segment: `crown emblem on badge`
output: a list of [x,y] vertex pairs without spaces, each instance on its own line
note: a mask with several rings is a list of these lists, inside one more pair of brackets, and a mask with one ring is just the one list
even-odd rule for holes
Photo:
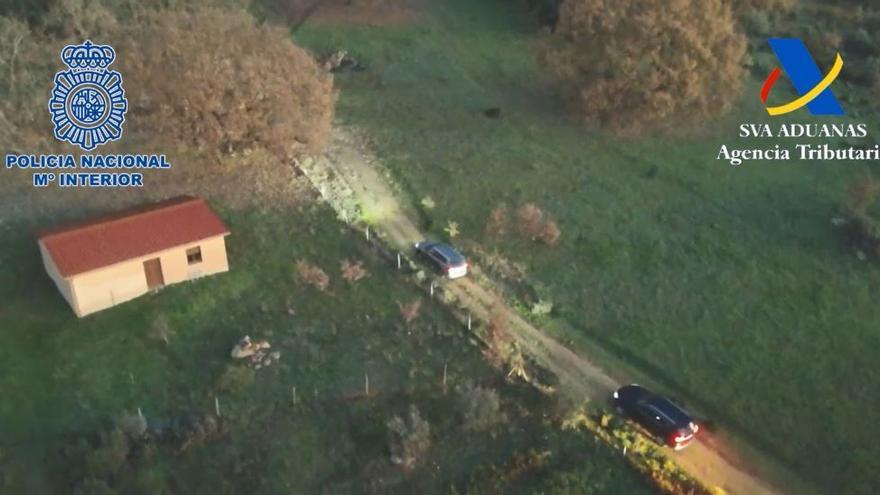
[[116,56],[115,51],[108,45],[94,45],[91,41],[87,40],[83,45],[69,45],[64,48],[61,53],[61,58],[68,67],[75,71],[79,70],[98,69],[105,69],[115,60]]
[[96,45],[88,40],[80,45],[68,45],[61,50],[61,58],[70,70],[56,72],[51,98],[48,105],[54,126],[54,134],[57,139],[75,144],[85,151],[89,151],[102,144],[121,138],[124,119],[128,106],[122,86],[122,77],[119,72],[107,69],[116,57],[115,51],[108,45]]

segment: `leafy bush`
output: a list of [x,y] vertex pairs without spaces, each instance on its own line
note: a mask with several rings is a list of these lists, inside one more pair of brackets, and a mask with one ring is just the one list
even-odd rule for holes
[[458,388],[459,400],[459,406],[461,413],[463,427],[467,430],[474,431],[485,431],[505,421],[505,416],[501,409],[501,400],[498,392],[494,389],[468,383]]
[[505,363],[507,363],[514,349],[513,343],[513,339],[509,332],[507,317],[502,313],[497,311],[492,314],[486,327],[485,334],[486,349],[484,350],[484,354],[491,365],[498,369],[502,369]]
[[300,280],[309,285],[323,292],[329,287],[330,281],[329,276],[322,269],[303,260],[298,260],[295,265],[296,272]]
[[534,316],[546,316],[551,314],[554,306],[552,301],[540,300],[534,303],[533,303],[530,309],[530,313]]
[[140,414],[125,414],[117,422],[119,429],[125,433],[130,439],[135,441],[144,439],[146,437],[148,425],[144,416]]
[[101,442],[100,446],[87,454],[85,460],[87,474],[89,479],[106,479],[116,474],[126,461],[130,452],[131,445],[128,436],[119,428],[114,428],[107,433],[102,434]]
[[545,212],[533,203],[527,203],[520,206],[517,210],[516,215],[518,224],[517,224],[520,235],[528,239],[541,242],[551,246],[557,244],[561,236],[561,231],[555,221]]
[[369,275],[368,271],[365,269],[362,261],[355,261],[353,262],[346,259],[341,262],[340,268],[343,279],[349,282],[354,283],[364,278]]
[[391,462],[407,469],[413,468],[421,455],[425,453],[430,447],[430,424],[422,418],[420,413],[415,405],[411,405],[408,416],[404,419],[397,415],[387,422],[389,448]]
[[560,10],[560,17],[553,35],[547,41],[542,52],[542,61],[559,80],[574,109],[587,121],[597,120],[613,131],[631,133],[647,127],[677,127],[687,121],[695,125],[701,120],[727,111],[738,96],[744,79],[745,36],[738,32],[730,7],[721,0],[652,0],[637,2],[622,2],[614,0],[566,0]]

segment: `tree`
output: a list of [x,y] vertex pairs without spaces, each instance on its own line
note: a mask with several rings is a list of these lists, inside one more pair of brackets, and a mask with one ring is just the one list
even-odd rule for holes
[[561,7],[559,19],[553,34],[546,42],[542,51],[542,61],[559,80],[568,99],[585,120],[595,120],[615,131],[629,133],[646,128],[670,127],[686,122],[696,125],[703,119],[726,112],[738,96],[746,74],[743,65],[747,38],[735,29],[736,23],[728,5],[721,0],[648,0],[621,2],[614,0],[566,0]]
[[292,43],[286,30],[259,24],[246,12],[209,7],[193,12],[181,9],[145,13],[142,22],[127,27],[118,48],[120,69],[126,78],[126,89],[132,112],[139,117],[130,124],[144,131],[165,135],[175,142],[187,143],[210,153],[224,155],[249,152],[256,148],[267,149],[275,156],[286,161],[303,152],[318,153],[327,141],[336,97],[331,76],[323,71],[308,53]]

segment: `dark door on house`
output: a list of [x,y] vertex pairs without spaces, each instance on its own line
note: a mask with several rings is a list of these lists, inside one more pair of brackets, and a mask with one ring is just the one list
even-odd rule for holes
[[155,258],[146,261],[143,263],[148,289],[152,290],[160,288],[164,285],[164,278],[162,272],[161,262],[159,258]]

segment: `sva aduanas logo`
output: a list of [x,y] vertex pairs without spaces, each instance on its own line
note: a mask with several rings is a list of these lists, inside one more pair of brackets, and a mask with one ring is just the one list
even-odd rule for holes
[[[787,114],[806,106],[812,115],[843,115],[844,111],[830,88],[831,85],[839,75],[843,67],[843,58],[837,53],[833,65],[827,74],[823,76],[813,58],[802,41],[796,38],[770,38],[769,43],[797,92],[799,97],[783,105],[766,107],[768,113],[772,116]],[[779,78],[782,72],[777,66],[771,72],[763,84],[760,95],[762,101],[765,105],[772,88]]]
[[70,70],[57,72],[54,79],[54,85],[48,107],[51,114],[56,138],[78,146],[85,151],[90,151],[98,146],[121,138],[123,131],[122,127],[128,106],[122,86],[122,77],[119,72],[107,69],[116,57],[115,51],[108,45],[94,45],[90,40],[81,45],[68,45],[61,50],[61,58]]
[[[770,122],[740,123],[737,145],[721,144],[716,158],[737,166],[749,161],[788,161],[833,162],[880,161],[880,144],[870,138],[867,123],[841,119],[830,122],[792,122],[785,118]],[[761,87],[760,98],[770,116],[785,115],[806,107],[812,116],[844,116],[844,111],[830,87],[841,73],[844,65],[842,56],[837,52],[832,66],[824,76],[803,42],[795,38],[770,38],[769,44],[782,66],[773,69]],[[768,107],[767,102],[770,92],[784,71],[787,75],[799,96],[788,103]]]

